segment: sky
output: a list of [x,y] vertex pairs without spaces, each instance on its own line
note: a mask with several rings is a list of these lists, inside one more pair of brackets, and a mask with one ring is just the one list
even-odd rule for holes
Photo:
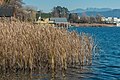
[[53,8],[53,7],[57,6],[61,6],[66,7],[70,10],[73,10],[77,8],[84,8],[82,9],[89,8],[109,8],[116,9],[120,9],[120,0],[23,0],[23,2],[27,5],[31,5],[37,8],[38,10],[42,10],[44,12],[50,12]]

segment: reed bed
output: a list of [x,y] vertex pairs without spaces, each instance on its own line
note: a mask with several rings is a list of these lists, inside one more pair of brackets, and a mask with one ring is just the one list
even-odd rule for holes
[[80,35],[75,32],[68,32],[68,31],[63,29],[59,29],[52,27],[42,26],[30,24],[31,23],[19,22],[20,21],[15,22],[1,21],[0,24],[0,70],[5,71],[10,71],[8,70],[17,71],[24,70],[22,71],[30,70],[28,71],[39,70],[56,70],[60,69],[65,70],[69,67],[78,65],[80,66],[84,65],[88,65],[92,63],[92,54],[93,44],[93,40],[91,36],[87,36],[86,34],[82,33]]

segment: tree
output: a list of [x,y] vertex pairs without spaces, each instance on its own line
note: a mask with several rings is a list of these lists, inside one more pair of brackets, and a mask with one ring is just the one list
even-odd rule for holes
[[87,13],[83,13],[80,19],[80,22],[83,23],[89,23],[90,19],[86,14]]
[[18,8],[22,8],[22,4],[24,4],[22,0],[3,0],[2,5],[4,7],[13,7]]
[[101,17],[102,19],[102,15],[98,14],[96,16],[97,23],[102,23]]
[[52,17],[60,17],[60,11],[56,8],[58,7],[54,7],[52,13]]
[[14,7],[17,8],[22,8],[23,1],[21,0],[10,0],[9,5]]
[[7,4],[11,1],[9,0],[0,0],[0,6],[3,6],[1,7],[6,6],[7,6]]
[[77,13],[70,13],[69,16],[69,21],[73,23],[79,22],[78,21],[78,17]]
[[95,16],[94,18],[93,14],[91,17],[90,15],[90,19],[89,23],[96,23],[97,21]]
[[36,20],[37,8],[33,6],[29,5],[30,6],[26,6],[25,5],[24,10],[27,11],[28,15],[29,16],[28,21],[34,22]]
[[61,11],[61,17],[65,17],[68,18],[68,14],[69,12],[67,8],[63,7]]
[[68,16],[69,12],[67,8],[59,6],[55,7],[54,6],[52,13],[52,17],[64,17],[68,18]]

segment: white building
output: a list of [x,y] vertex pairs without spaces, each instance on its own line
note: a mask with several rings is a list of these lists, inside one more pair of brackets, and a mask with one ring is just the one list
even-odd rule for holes
[[105,17],[101,17],[101,21],[105,22],[106,20],[106,18]]
[[118,22],[118,18],[116,17],[113,18],[113,23],[117,23]]
[[108,17],[108,21],[107,22],[109,23],[113,23],[113,18],[112,17]]
[[106,17],[108,18],[102,17],[101,20],[107,23],[120,23],[120,18],[114,17]]
[[114,17],[106,17],[108,18],[102,17],[101,19],[103,22],[116,24],[116,26],[120,26],[120,18]]

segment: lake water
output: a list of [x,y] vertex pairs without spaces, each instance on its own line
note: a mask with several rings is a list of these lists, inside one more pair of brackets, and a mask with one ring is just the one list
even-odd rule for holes
[[54,78],[51,77],[51,74],[35,73],[31,73],[31,76],[27,74],[9,74],[0,76],[0,80],[120,80],[120,28],[116,27],[110,27],[112,28],[104,27],[100,28],[90,27],[84,28],[86,27],[77,28],[79,27],[72,27],[74,28],[70,28],[69,31],[75,30],[76,31],[79,33],[84,32],[89,34],[93,36],[98,47],[98,52],[93,54],[93,61],[91,66],[86,66],[79,68],[73,68],[73,67],[68,69],[65,75],[67,76],[63,77],[58,75],[58,77]]
[[74,75],[76,73],[78,75],[84,75],[84,77],[83,78],[79,78],[79,76],[76,80],[82,79],[83,80],[120,80],[120,28],[118,27],[108,27],[110,28],[106,27],[96,28],[95,27],[89,28],[81,27],[83,28],[74,28],[76,27],[72,28],[69,30],[74,30],[78,32],[78,33],[83,32],[90,34],[95,38],[95,43],[97,43],[99,48],[99,50],[98,54],[95,55],[97,56],[93,56],[93,61],[92,66],[89,66],[85,69],[88,69],[88,72],[82,73],[81,72],[77,73],[75,71]]

